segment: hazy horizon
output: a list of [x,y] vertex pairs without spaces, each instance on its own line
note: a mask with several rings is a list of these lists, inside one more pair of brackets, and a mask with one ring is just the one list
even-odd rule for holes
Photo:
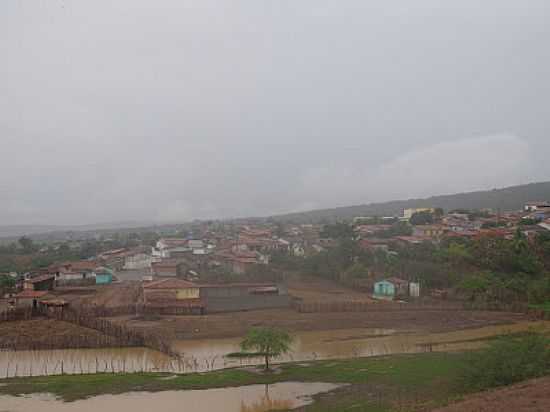
[[0,225],[82,225],[124,221],[177,222],[195,219],[258,216],[505,187],[550,179],[548,121],[550,114],[550,55],[545,46],[550,38],[550,5],[544,1],[450,1],[443,5],[435,0],[355,1],[333,2],[317,0],[268,2],[158,1],[132,0],[81,2],[66,0],[40,2],[7,0],[0,5],[0,146],[3,154],[0,170]]

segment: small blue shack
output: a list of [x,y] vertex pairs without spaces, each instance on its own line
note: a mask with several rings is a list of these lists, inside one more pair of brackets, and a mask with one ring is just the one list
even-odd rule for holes
[[398,296],[404,296],[408,295],[408,290],[409,282],[398,278],[393,277],[381,281],[375,282],[374,286],[374,290],[373,297],[381,299],[393,299]]
[[104,267],[97,267],[95,271],[96,275],[95,280],[96,278],[96,284],[100,285],[103,284],[111,284],[113,279],[113,272],[111,269]]

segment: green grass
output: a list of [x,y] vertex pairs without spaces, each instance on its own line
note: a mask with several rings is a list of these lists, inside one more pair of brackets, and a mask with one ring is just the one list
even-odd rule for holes
[[460,393],[454,384],[465,354],[431,353],[429,354],[400,355],[372,358],[361,358],[341,360],[331,360],[280,365],[281,373],[257,373],[242,369],[230,369],[211,372],[180,375],[157,373],[67,375],[44,377],[12,378],[0,380],[0,394],[18,395],[49,392],[66,401],[72,401],[102,394],[115,394],[133,391],[152,391],[202,389],[283,382],[287,381],[344,383],[351,384],[332,393],[320,395],[306,410],[318,412],[339,411],[366,411],[370,412],[389,411],[398,404],[430,402],[439,404]]
[[534,309],[542,310],[545,312],[550,312],[550,301],[547,301],[547,302],[540,304],[531,304],[530,303],[529,308]]

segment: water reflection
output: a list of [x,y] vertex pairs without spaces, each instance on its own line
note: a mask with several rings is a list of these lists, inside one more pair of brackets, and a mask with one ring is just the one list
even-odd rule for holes
[[145,348],[107,348],[105,349],[77,349],[55,350],[21,351],[6,351],[0,352],[0,378],[19,376],[31,376],[64,374],[76,374],[106,372],[110,373],[117,372],[150,372],[167,370],[172,360],[165,354]]
[[233,412],[261,412],[292,409],[311,403],[311,395],[336,389],[339,385],[324,383],[307,383],[287,382],[270,385],[256,385],[240,387],[203,390],[173,391],[150,393],[137,392],[118,395],[105,395],[68,403],[57,400],[50,395],[41,395],[25,397],[0,396],[0,404],[3,410],[14,412],[95,412],[99,411],[106,412],[130,411],[135,412],[149,412],[155,410],[166,412],[210,412],[214,411]]
[[[270,397],[270,385],[267,384],[264,386],[265,390],[263,396],[262,395],[258,401],[250,401],[249,405],[245,400],[242,401],[240,409],[240,412],[259,412],[277,410],[284,410],[293,408],[300,405],[293,405],[293,399],[279,399]],[[298,399],[298,396],[295,394],[289,395]]]

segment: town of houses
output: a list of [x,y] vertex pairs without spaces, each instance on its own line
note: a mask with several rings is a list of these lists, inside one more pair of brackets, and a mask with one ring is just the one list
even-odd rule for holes
[[[289,306],[291,299],[282,283],[251,280],[247,275],[269,270],[274,253],[303,258],[324,252],[338,244],[334,238],[324,236],[324,224],[294,224],[265,221],[218,224],[214,227],[208,222],[200,222],[195,225],[192,236],[160,236],[153,246],[143,245],[106,250],[89,259],[57,262],[39,270],[23,274],[11,273],[17,280],[18,291],[7,296],[11,307],[62,308],[70,304],[69,293],[78,294],[79,288],[100,287],[127,282],[139,282],[141,289],[142,310],[153,313],[167,314],[220,312]],[[502,213],[490,210],[472,212],[458,210],[438,215],[436,208],[405,209],[400,216],[375,217],[363,216],[344,223],[353,228],[353,237],[361,249],[393,254],[397,245],[413,245],[425,242],[439,243],[446,238],[471,238],[490,237],[512,239],[519,227],[528,240],[542,232],[550,231],[550,201],[527,202],[522,210]],[[393,297],[399,295],[418,297],[421,293],[419,284],[401,279],[381,276],[369,287],[374,297]],[[410,228],[408,235],[392,234],[391,230],[397,223]],[[414,218],[420,214],[437,215],[433,221],[415,224]],[[55,290],[71,291],[60,297]]]

